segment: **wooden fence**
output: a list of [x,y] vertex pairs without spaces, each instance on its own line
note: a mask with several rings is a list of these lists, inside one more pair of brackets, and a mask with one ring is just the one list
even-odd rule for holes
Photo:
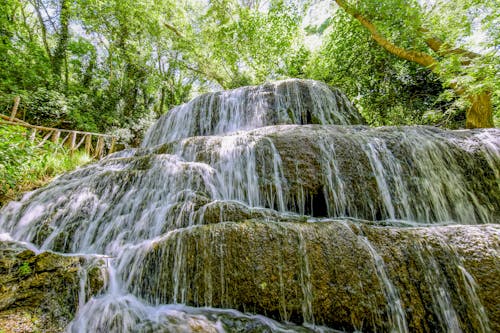
[[[21,120],[15,117],[15,110],[13,110],[11,117],[0,114],[0,125],[8,125],[24,127],[30,129],[29,140],[34,143],[36,138],[41,138],[40,140],[36,140],[37,146],[42,146],[49,140],[58,145],[66,147],[69,151],[71,153],[83,146],[86,153],[95,158],[99,159],[113,152],[115,148],[116,141],[116,137],[110,135],[88,132],[59,129],[41,126],[32,125]],[[104,140],[106,140],[107,138],[110,142],[109,149]]]

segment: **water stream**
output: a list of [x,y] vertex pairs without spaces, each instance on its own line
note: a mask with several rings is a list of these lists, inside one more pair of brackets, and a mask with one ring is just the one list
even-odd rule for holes
[[[19,241],[31,242],[40,250],[105,255],[108,259],[108,284],[102,294],[79,306],[78,314],[67,330],[71,332],[411,332],[492,332],[498,324],[491,324],[492,310],[486,307],[480,279],[498,275],[498,264],[491,272],[473,271],[476,253],[463,249],[459,243],[471,240],[457,236],[458,247],[447,246],[448,233],[465,233],[468,226],[476,228],[474,244],[494,261],[499,258],[500,184],[500,130],[447,131],[429,127],[365,127],[357,111],[340,91],[314,81],[292,80],[204,95],[166,113],[148,132],[141,148],[122,151],[55,179],[52,183],[1,209],[0,231]],[[443,234],[432,231],[436,228],[446,228]],[[450,259],[446,262],[441,257],[443,250]]]

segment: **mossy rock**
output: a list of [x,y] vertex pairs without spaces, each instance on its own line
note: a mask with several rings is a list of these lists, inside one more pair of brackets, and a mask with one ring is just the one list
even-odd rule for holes
[[[184,303],[194,306],[207,306],[236,309],[241,311],[261,314],[277,320],[299,323],[310,322],[340,330],[387,331],[394,330],[396,298],[410,332],[444,332],[454,323],[446,321],[440,299],[448,299],[450,308],[463,332],[479,332],[482,326],[496,332],[500,327],[498,308],[495,302],[500,296],[498,260],[500,228],[496,225],[413,228],[380,227],[343,221],[300,223],[247,221],[238,223],[222,223],[186,229],[166,236],[137,257],[142,269],[132,273],[130,290],[153,303]],[[384,263],[376,262],[368,244],[378,253]],[[476,287],[471,292],[470,281],[475,281]],[[381,271],[386,275],[389,282],[382,280]],[[389,288],[394,288],[396,292],[390,295]],[[469,282],[463,272],[471,276]],[[472,241],[474,249],[467,248]]]
[[81,274],[87,274],[86,298],[87,298],[100,292],[104,285],[103,264],[101,260],[89,257],[65,256],[51,252],[42,252],[38,254],[18,243],[10,242],[0,242],[0,330],[7,332],[39,332],[63,332],[67,324],[71,321],[75,314],[79,303]]

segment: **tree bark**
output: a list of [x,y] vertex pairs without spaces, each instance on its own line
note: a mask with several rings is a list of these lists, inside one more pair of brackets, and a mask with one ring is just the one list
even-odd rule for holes
[[403,59],[417,63],[432,70],[434,70],[438,64],[438,61],[430,55],[424,52],[409,50],[399,47],[382,36],[374,24],[372,23],[365,17],[350,7],[342,0],[335,0],[336,3],[346,12],[352,16],[366,28],[370,33],[373,39],[382,47],[387,51],[396,56]]
[[60,28],[58,42],[56,49],[53,55],[53,71],[56,78],[59,79],[61,78],[62,68],[64,62],[66,58],[66,54],[69,37],[69,29],[70,7],[70,0],[61,0],[60,19]]
[[469,108],[466,113],[466,128],[489,128],[494,127],[493,118],[493,110],[491,100],[491,92],[482,92],[477,94],[469,96],[468,98],[471,104]]
[[[370,32],[373,39],[382,47],[387,51],[396,56],[403,59],[414,62],[428,68],[439,75],[438,67],[440,62],[432,56],[424,52],[409,50],[399,47],[381,35],[375,25],[360,13],[348,6],[344,0],[335,0],[338,6],[353,17]],[[471,104],[466,113],[466,128],[485,128],[494,127],[493,118],[493,112],[491,100],[491,93],[487,91],[468,95],[464,88],[456,85],[452,87],[458,95],[466,95]],[[435,37],[429,37],[424,40],[429,47],[440,56],[445,57],[451,55],[459,55],[463,57],[462,65],[466,66],[470,64],[472,59],[480,57],[479,54],[458,48],[459,49],[444,48],[441,40]],[[422,28],[422,32],[429,32]]]

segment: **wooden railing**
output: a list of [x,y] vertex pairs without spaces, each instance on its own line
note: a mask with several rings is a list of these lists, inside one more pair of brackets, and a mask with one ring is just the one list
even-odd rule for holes
[[[77,150],[83,145],[86,153],[94,158],[99,159],[113,152],[115,148],[116,140],[115,136],[97,133],[69,130],[32,125],[14,117],[16,116],[14,111],[10,117],[0,114],[0,125],[8,125],[24,127],[30,129],[29,140],[37,143],[37,146],[42,146],[49,140],[58,145],[66,147],[70,154]],[[111,140],[110,141],[109,149],[106,144],[105,139]],[[37,137],[42,139],[36,140]]]

